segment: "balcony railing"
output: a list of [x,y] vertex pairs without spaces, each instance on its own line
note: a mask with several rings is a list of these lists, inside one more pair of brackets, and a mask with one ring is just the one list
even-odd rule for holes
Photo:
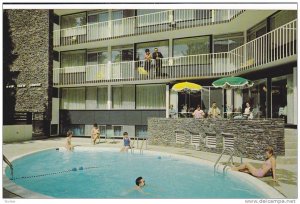
[[54,69],[54,86],[73,86],[95,84],[104,84],[108,82],[113,82],[122,83],[131,81],[135,82],[143,80],[177,80],[207,77],[215,77],[233,75],[248,69],[253,69],[259,66],[295,55],[296,55],[297,25],[297,20],[294,20],[264,35],[241,46],[228,52],[196,55],[185,56],[179,57],[163,58],[158,61],[153,60],[149,62],[141,61],[130,61],[118,63],[98,64],[94,65],[60,68]]
[[200,26],[210,25],[223,22],[228,22],[244,11],[242,10],[166,10],[168,11],[159,12],[143,15],[102,22],[58,30],[53,31],[53,43],[54,47],[78,44],[115,38],[127,36],[140,35],[152,33],[163,32],[172,30],[188,28]]

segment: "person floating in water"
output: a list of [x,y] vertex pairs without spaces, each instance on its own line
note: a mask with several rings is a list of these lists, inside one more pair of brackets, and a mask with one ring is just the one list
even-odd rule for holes
[[74,147],[71,143],[72,138],[73,134],[74,133],[70,130],[67,131],[66,147],[66,148],[69,152],[70,151],[74,150]]
[[273,179],[273,181],[277,182],[276,177],[276,160],[274,156],[273,149],[273,148],[269,146],[269,147],[266,148],[266,161],[263,163],[261,168],[257,169],[250,164],[249,163],[243,164],[237,167],[232,167],[231,169],[235,171],[247,172],[258,178],[263,177],[269,173],[269,172],[272,173]]

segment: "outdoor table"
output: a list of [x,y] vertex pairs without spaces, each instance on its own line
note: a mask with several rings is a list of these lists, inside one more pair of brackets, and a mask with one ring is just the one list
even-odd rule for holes
[[225,112],[223,114],[223,118],[224,118],[226,113],[227,117],[227,118],[232,117],[236,115],[240,115],[242,113],[240,112]]
[[179,112],[179,117],[185,117],[183,118],[192,117],[192,112]]

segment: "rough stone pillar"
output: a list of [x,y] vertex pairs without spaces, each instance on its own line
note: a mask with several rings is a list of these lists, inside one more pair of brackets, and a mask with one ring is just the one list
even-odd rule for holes
[[[40,9],[36,10],[30,9],[10,9],[4,11],[4,13],[6,24],[4,35],[8,40],[5,46],[4,52],[14,54],[14,58],[6,59],[5,65],[4,69],[8,69],[5,77],[10,77],[9,83],[13,83],[15,92],[14,96],[15,102],[11,108],[14,112],[23,112],[32,113],[33,137],[43,136],[49,136],[51,116],[52,91],[53,81],[52,83],[53,65],[53,11]],[[15,114],[4,111],[4,114]]]

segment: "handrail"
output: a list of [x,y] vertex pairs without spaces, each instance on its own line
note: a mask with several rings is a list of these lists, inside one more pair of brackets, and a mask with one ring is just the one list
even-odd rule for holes
[[143,145],[145,140],[148,140],[145,138],[144,137],[140,148],[140,154],[144,153],[143,152]]
[[[54,47],[79,44],[97,40],[103,40],[110,38],[121,37],[131,35],[138,35],[148,33],[164,32],[167,30],[176,30],[191,27],[207,25],[211,25],[222,22],[228,22],[234,19],[236,16],[245,11],[246,10],[227,10],[213,9],[199,10],[203,13],[198,14],[196,9],[167,10],[148,14],[128,17],[119,19],[93,23],[88,23],[79,26],[67,28],[53,30],[53,43]],[[138,31],[134,29],[134,25],[140,28],[151,27],[154,25],[161,25],[165,24],[168,26],[157,29],[147,29],[147,31],[141,29]],[[185,25],[181,25],[183,21]],[[174,26],[178,23],[180,25]]]
[[131,145],[131,149],[130,147],[131,153],[131,154],[134,153],[134,147],[137,137],[134,137],[133,139],[133,143]]
[[263,38],[264,37],[265,37],[269,34],[285,27],[287,27],[287,25],[292,24],[297,22],[297,19],[295,19],[291,21],[273,30],[271,30],[271,31],[264,34],[263,35],[256,38],[240,46],[229,51],[230,52],[234,52],[236,50],[241,48],[242,47],[254,42],[255,41],[256,41]]
[[227,147],[228,148],[224,148],[222,152],[216,161],[214,165],[214,173],[215,171],[216,165],[218,164],[221,158],[225,152],[225,151],[230,150],[232,154],[233,150],[233,148]]
[[10,168],[11,174],[11,178],[13,178],[13,166],[11,162],[6,158],[4,154],[3,155],[3,160]]
[[[229,157],[223,168],[223,173],[225,172],[225,168],[227,167],[230,160],[231,160],[231,163],[233,163],[233,157],[236,153],[238,151],[240,153],[238,150],[234,149],[231,147],[226,147],[228,148],[223,149],[222,153],[220,155],[214,165],[214,174],[215,172],[216,167],[219,162],[221,158],[224,154],[225,152],[229,150],[229,153],[230,151]],[[243,158],[241,154],[240,155],[241,163],[243,163],[243,160],[242,162]]]
[[[235,149],[233,149],[233,151],[230,155],[229,159],[228,160],[225,164],[223,168],[223,174],[225,171],[225,169],[228,165],[229,161],[231,160],[231,161],[233,165],[233,158],[234,154],[238,151],[239,153],[241,152]],[[240,154],[241,164],[243,163],[243,158],[242,154]]]
[[[293,30],[297,28],[297,19],[267,33],[264,37],[260,37],[227,52],[214,53],[194,55],[163,58],[159,62],[162,75],[157,75],[156,61],[152,60],[149,64],[143,60],[129,61],[114,63],[109,62],[105,64],[90,65],[70,67],[58,68],[53,68],[53,78],[54,86],[62,86],[91,84],[95,84],[111,82],[138,81],[151,80],[178,80],[196,77],[212,77],[233,75],[243,71],[263,65],[288,57],[295,56],[297,52],[296,45],[297,39],[296,32]],[[140,68],[146,68],[146,64],[148,66],[148,72]]]

